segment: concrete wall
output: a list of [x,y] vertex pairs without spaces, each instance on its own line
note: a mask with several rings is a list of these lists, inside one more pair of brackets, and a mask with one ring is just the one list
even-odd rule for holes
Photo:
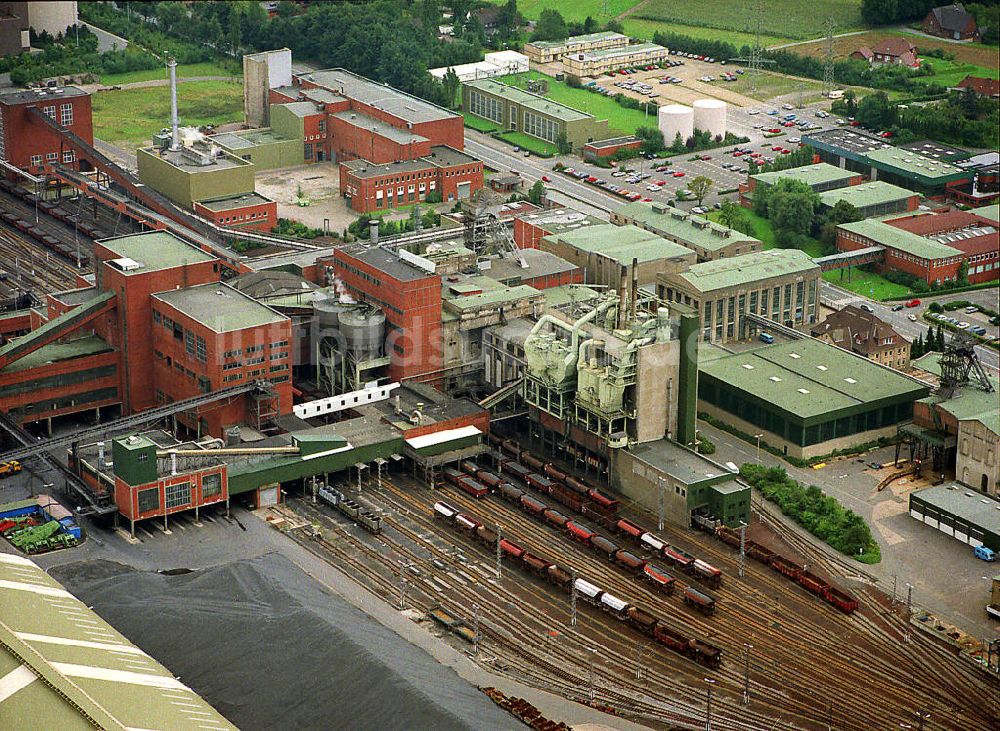
[[657,440],[676,433],[677,423],[678,372],[680,355],[678,340],[644,346],[638,350],[638,355],[635,394],[637,411],[642,417],[636,420],[637,430],[635,437],[639,443]]
[[65,32],[68,27],[77,24],[77,1],[48,1],[43,2],[28,2],[28,18],[30,26],[37,32],[46,31],[53,36]]
[[1000,496],[1000,446],[1000,436],[991,430],[978,420],[959,421],[959,427],[956,463],[956,478],[965,484],[994,496]]
[[611,450],[611,486],[628,498],[635,501],[654,514],[658,514],[660,489],[659,478],[664,477],[664,514],[665,520],[677,526],[688,527],[690,523],[690,514],[685,486],[659,470],[634,456],[626,450]]

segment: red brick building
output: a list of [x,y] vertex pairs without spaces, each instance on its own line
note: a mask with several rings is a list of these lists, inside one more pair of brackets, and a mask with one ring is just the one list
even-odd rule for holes
[[590,142],[583,146],[582,151],[584,159],[591,161],[612,156],[620,150],[640,150],[642,145],[642,140],[633,136],[628,136],[598,141]]
[[923,31],[931,35],[956,40],[979,39],[979,31],[974,17],[966,10],[962,4],[955,3],[950,5],[936,7],[929,11],[922,24]]
[[277,203],[253,191],[235,196],[216,198],[192,202],[194,212],[220,226],[264,232],[268,232],[278,223]]
[[373,164],[367,160],[357,159],[340,164],[340,188],[342,195],[350,201],[351,208],[361,214],[424,201],[428,195],[439,191],[442,201],[466,200],[483,186],[483,162],[452,148],[438,146],[433,148],[429,155],[418,159],[404,159],[385,164]]
[[378,305],[386,315],[387,339],[385,351],[391,358],[389,377],[393,380],[412,378],[440,371],[443,364],[442,339],[442,284],[440,275],[404,260],[394,253],[378,247],[344,247],[336,250],[331,263],[336,274],[355,298]]
[[881,271],[893,270],[906,272],[922,279],[929,284],[950,281],[957,278],[961,264],[966,263],[969,282],[974,284],[994,280],[1000,275],[1000,241],[995,223],[973,213],[955,210],[937,214],[916,215],[884,220],[871,219],[837,226],[837,248],[841,251],[851,251],[879,245],[885,249],[882,261],[875,267]]
[[603,224],[607,222],[577,211],[563,208],[556,208],[531,212],[515,217],[514,222],[513,236],[518,247],[524,249],[538,249],[542,238],[548,235],[562,233],[587,226]]
[[46,89],[16,90],[0,93],[0,157],[19,168],[35,173],[41,172],[44,164],[60,163],[78,169],[79,162],[73,149],[52,130],[40,121],[33,118],[30,110],[37,108],[56,122],[66,127],[89,144],[93,144],[93,130],[90,94],[74,87],[59,87]]

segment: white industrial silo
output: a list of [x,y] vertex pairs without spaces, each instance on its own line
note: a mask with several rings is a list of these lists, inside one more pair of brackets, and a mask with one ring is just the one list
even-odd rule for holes
[[694,123],[694,112],[690,107],[677,104],[671,104],[660,107],[658,111],[658,127],[664,138],[664,142],[668,147],[673,144],[678,133],[684,142],[693,135]]
[[694,127],[701,130],[711,132],[712,136],[720,135],[725,136],[727,119],[727,103],[717,99],[701,99],[694,102]]

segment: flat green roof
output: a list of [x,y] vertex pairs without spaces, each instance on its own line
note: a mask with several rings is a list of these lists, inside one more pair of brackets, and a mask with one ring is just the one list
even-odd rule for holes
[[[449,285],[442,290],[444,308],[460,312],[479,309],[486,306],[514,302],[528,298],[541,297],[543,292],[527,285],[506,286],[484,276],[476,276],[456,285]],[[479,294],[462,294],[463,291],[476,291],[481,290]]]
[[788,178],[801,181],[811,186],[841,181],[847,181],[860,174],[825,163],[817,163],[779,171],[759,173],[749,177],[768,185],[772,185],[782,178]]
[[639,53],[658,51],[666,51],[665,47],[652,43],[639,43],[618,47],[614,47],[594,50],[581,53],[585,60],[591,60],[607,58],[612,58],[620,56],[629,56]]
[[722,478],[734,478],[738,475],[730,471],[704,456],[669,439],[661,439],[656,441],[648,442],[629,447],[628,451],[637,458],[684,485],[691,486],[710,480]]
[[181,681],[174,674],[126,638],[29,559],[0,552],[0,679],[0,714],[4,728],[35,729],[190,729],[227,730],[237,728]]
[[851,223],[842,224],[837,228],[869,238],[877,244],[896,249],[923,259],[932,260],[953,257],[962,255],[961,251],[950,246],[905,230],[893,226],[882,220],[872,219],[866,219]]
[[611,223],[591,226],[543,237],[543,240],[558,241],[586,252],[597,253],[615,260],[622,265],[628,265],[636,258],[641,263],[677,257],[686,257],[695,255],[693,251],[675,242],[666,239],[655,233],[633,225],[618,226]]
[[635,221],[656,231],[679,239],[686,245],[709,251],[715,251],[742,241],[760,243],[758,239],[704,218],[679,209],[641,201],[636,201],[620,208],[616,214]]
[[32,352],[19,359],[2,369],[6,373],[26,370],[46,364],[113,351],[112,347],[97,335],[92,335],[65,342],[51,343]]
[[971,212],[975,214],[996,222],[1000,222],[1000,204],[992,204],[994,205],[983,206],[972,210]]
[[587,302],[594,300],[600,297],[600,292],[585,285],[579,284],[570,284],[547,288],[542,291],[546,301],[546,305],[552,307],[559,307],[567,304]]
[[970,172],[951,164],[930,158],[909,150],[891,147],[865,152],[866,156],[870,161],[894,168],[907,174],[921,177],[928,180],[943,183],[952,180],[971,176]]
[[576,36],[572,36],[561,40],[549,41],[534,41],[527,44],[538,48],[556,48],[574,45],[584,44],[606,39],[610,40],[618,38],[627,40],[627,36],[616,32],[606,31],[592,33]]
[[675,275],[687,281],[698,292],[708,292],[720,289],[765,281],[771,278],[795,274],[818,273],[819,268],[805,252],[795,249],[772,249],[692,265],[689,270]]
[[720,358],[699,365],[700,372],[804,420],[830,414],[857,406],[911,397],[915,400],[926,395],[929,388],[910,378],[829,344],[813,339],[770,345]]
[[112,238],[99,240],[96,242],[120,258],[133,260],[142,266],[134,269],[115,267],[127,275],[140,274],[167,269],[200,262],[215,261],[215,257],[165,231],[153,231]]
[[289,319],[254,299],[223,283],[212,283],[153,294],[153,297],[218,333],[228,332],[285,321]]
[[914,192],[883,181],[873,181],[855,185],[831,190],[820,193],[820,199],[823,205],[833,208],[839,201],[844,200],[859,209],[906,200],[916,195]]
[[593,119],[592,115],[580,111],[546,98],[500,82],[492,79],[481,79],[467,82],[464,85],[492,96],[502,98],[543,115],[558,119],[565,122]]

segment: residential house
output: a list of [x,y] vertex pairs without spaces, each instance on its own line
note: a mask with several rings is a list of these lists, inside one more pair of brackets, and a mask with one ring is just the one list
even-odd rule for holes
[[957,40],[978,40],[980,36],[975,18],[959,3],[933,8],[924,19],[922,26],[924,32],[935,36]]
[[1000,98],[1000,80],[978,77],[970,76],[965,77],[955,88],[962,89],[971,88],[977,95],[992,98]]
[[901,37],[891,37],[882,40],[870,47],[862,47],[851,54],[851,58],[864,60],[873,65],[880,64],[895,64],[902,65],[912,68],[919,68],[919,61],[916,48],[911,42]]
[[902,371],[908,370],[910,361],[910,342],[903,338],[893,327],[876,316],[853,305],[849,305],[830,315],[820,323],[811,328],[811,335],[816,338],[863,356],[879,364]]

